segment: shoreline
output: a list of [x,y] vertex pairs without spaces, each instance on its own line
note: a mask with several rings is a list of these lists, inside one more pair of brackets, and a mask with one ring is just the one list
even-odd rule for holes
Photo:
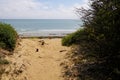
[[[59,35],[54,36],[54,35],[43,36],[37,35],[39,36],[27,35],[19,35],[20,38],[62,38],[66,36],[67,35],[62,36],[57,36]],[[68,35],[70,34],[66,34]]]
[[18,33],[20,37],[63,37],[70,34],[75,32],[76,31],[78,30],[43,30],[45,31],[42,30],[40,31],[32,31],[22,32],[18,32]]
[[27,38],[32,37],[36,37],[45,38],[43,37],[47,38],[51,37],[52,38],[61,38],[74,32],[43,32],[45,33],[42,32],[40,33],[18,33],[19,37],[25,38],[29,37]]
[[63,38],[65,36],[18,36],[22,39],[28,39],[33,38],[44,39],[48,39],[59,38]]

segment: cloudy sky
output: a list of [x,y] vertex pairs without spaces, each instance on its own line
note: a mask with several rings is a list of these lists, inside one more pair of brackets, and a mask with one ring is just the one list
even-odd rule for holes
[[87,7],[88,1],[89,0],[0,0],[0,19],[74,19],[78,18],[75,13],[75,8],[78,7]]

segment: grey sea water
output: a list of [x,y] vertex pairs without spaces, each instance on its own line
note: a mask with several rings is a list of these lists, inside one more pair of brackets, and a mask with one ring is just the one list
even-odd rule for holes
[[63,36],[67,34],[71,33],[77,30],[82,25],[82,21],[81,20],[69,19],[0,19],[0,22],[11,24],[16,30],[19,34],[19,35],[24,36]]

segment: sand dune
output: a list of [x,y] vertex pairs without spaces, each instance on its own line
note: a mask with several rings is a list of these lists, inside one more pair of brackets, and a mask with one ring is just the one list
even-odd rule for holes
[[[60,63],[64,61],[65,59],[64,60],[65,55],[69,49],[68,47],[65,47],[61,45],[61,39],[59,38],[56,38],[52,39],[22,39],[19,44],[14,53],[15,54],[7,57],[6,58],[11,61],[10,67],[9,65],[5,71],[5,73],[4,75],[3,73],[2,80],[65,80],[62,77],[62,66],[61,68]],[[41,44],[41,40],[44,40],[45,44],[43,45]]]

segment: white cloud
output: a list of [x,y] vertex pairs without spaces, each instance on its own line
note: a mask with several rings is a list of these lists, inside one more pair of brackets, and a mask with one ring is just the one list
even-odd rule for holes
[[37,2],[33,0],[1,0],[0,3],[0,18],[29,18],[27,19],[32,18],[45,19],[49,18],[53,19],[56,18],[54,19],[58,18],[62,19],[63,18],[69,19],[70,18],[77,18],[77,17],[74,12],[74,8],[77,7],[82,7],[80,6],[86,7],[86,4],[85,4],[87,0],[85,0],[84,4],[81,5],[76,3],[77,4],[71,5],[73,6],[68,7],[64,5],[60,5],[56,8],[51,8],[51,6],[45,3]]

